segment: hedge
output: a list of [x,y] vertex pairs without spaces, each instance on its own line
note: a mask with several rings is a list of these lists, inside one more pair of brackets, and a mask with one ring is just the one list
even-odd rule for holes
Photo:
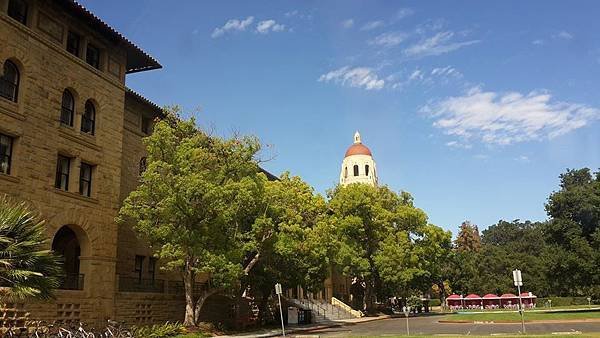
[[[545,298],[539,298],[535,301],[538,307],[546,306],[549,300],[553,301],[551,303],[552,307],[566,306],[583,305],[588,305],[587,297],[549,297]],[[592,299],[592,304],[600,304],[600,300],[596,299]]]

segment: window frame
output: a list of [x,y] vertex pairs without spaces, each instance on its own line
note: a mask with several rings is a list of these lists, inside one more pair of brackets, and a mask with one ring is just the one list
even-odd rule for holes
[[146,135],[150,135],[152,131],[152,125],[153,119],[150,117],[149,117],[142,115],[141,118],[141,132]]
[[[143,272],[143,263],[145,259],[145,256],[141,255],[135,255],[134,268],[134,272],[138,274],[138,279],[141,283]],[[138,264],[139,261],[139,266]]]
[[[7,16],[26,26],[27,25],[29,10],[29,4],[27,1],[23,0],[8,0]],[[16,12],[18,13],[12,12],[11,14],[11,10],[21,9],[17,6],[19,5],[23,5],[25,10],[24,9],[24,13]],[[20,15],[17,17],[13,16],[16,14]],[[12,4],[13,6],[10,5]]]
[[368,164],[365,164],[365,176],[369,176],[369,170],[370,168]]
[[[96,69],[100,70],[101,58],[101,49],[95,45],[91,43],[88,43],[86,47],[86,52],[85,59],[86,63],[95,68]],[[90,53],[89,55],[90,50],[94,51],[96,54],[96,58],[94,59],[90,59]]]
[[[10,88],[12,92],[11,94],[3,95],[5,94],[3,90],[0,90],[0,97],[5,99],[17,103],[18,99],[20,80],[21,75],[19,68],[13,61],[9,60],[5,60],[3,65],[3,69],[2,76],[0,76],[0,86],[6,86]],[[7,65],[13,68],[15,76],[11,81],[6,78],[6,71]]]
[[[71,164],[72,158],[64,155],[59,154],[57,158],[57,165],[55,183],[55,188],[65,191],[69,191],[69,184]],[[62,172],[61,160],[65,160],[67,164],[66,169],[66,173]],[[62,179],[65,178],[65,187],[62,186]]]
[[[81,53],[81,43],[82,39],[81,35],[71,30],[68,30],[67,35],[66,48],[67,52],[79,58]],[[76,40],[76,45],[75,45],[73,50],[70,49],[70,38],[75,36]]]
[[[93,176],[94,165],[88,163],[82,162],[81,162],[80,166],[79,189],[79,193],[83,196],[87,197],[91,197],[92,192]],[[87,169],[89,173],[89,177],[84,177],[84,171]],[[84,188],[84,183],[87,183],[87,188],[85,191]]]
[[[66,126],[73,127],[73,124],[75,112],[75,100],[74,96],[70,90],[66,89],[62,93],[61,107],[60,124]],[[69,97],[71,101],[71,106],[69,107],[65,105],[65,97]],[[65,121],[65,113],[68,113],[68,121]]]
[[[11,175],[12,160],[13,154],[14,144],[15,138],[9,135],[4,134],[0,132],[0,144],[3,144],[3,140],[8,140],[8,152],[4,154],[0,153],[0,174]],[[6,166],[6,173],[2,168],[2,163],[7,163]]]
[[154,281],[156,276],[156,270],[158,259],[158,258],[151,256],[150,258],[149,256],[148,267],[148,271],[147,271],[150,276],[151,280]]
[[[96,106],[95,105],[91,100],[87,100],[85,104],[84,111],[82,115],[81,126],[80,130],[84,133],[92,135],[95,135]],[[84,130],[85,125],[89,127],[89,130]],[[89,112],[91,112],[91,119],[88,115]],[[92,108],[89,111],[88,108]]]
[[359,175],[359,165],[355,164],[353,167],[353,171],[354,177],[360,176]]

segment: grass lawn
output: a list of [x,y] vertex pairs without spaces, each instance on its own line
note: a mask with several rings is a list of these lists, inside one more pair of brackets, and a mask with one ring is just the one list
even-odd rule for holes
[[[524,317],[526,321],[545,320],[558,320],[581,319],[600,319],[600,311],[582,311],[550,313],[540,312],[529,312],[525,311]],[[516,312],[503,312],[501,313],[476,313],[472,314],[468,313],[457,314],[453,314],[446,317],[443,319],[452,320],[483,321],[511,321],[520,322],[520,315]]]
[[[599,338],[600,334],[588,334],[566,335],[558,335],[550,334],[544,335],[528,334],[524,335],[516,334],[512,335],[476,336],[468,336],[471,338],[488,338],[492,337],[497,338],[503,338],[524,337],[557,338],[571,338],[575,337],[580,338]],[[464,335],[444,335],[442,336],[438,335],[428,336],[430,335],[412,336],[401,335],[397,336],[390,336],[386,335],[385,338],[429,338],[452,337],[464,337]],[[358,338],[372,338],[379,337],[381,336],[359,336]]]

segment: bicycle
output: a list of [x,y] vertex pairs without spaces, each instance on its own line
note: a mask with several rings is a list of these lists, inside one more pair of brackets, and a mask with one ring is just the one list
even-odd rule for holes
[[108,320],[108,322],[106,330],[102,335],[102,337],[111,338],[133,338],[133,335],[128,329],[124,328],[124,325],[112,320]]

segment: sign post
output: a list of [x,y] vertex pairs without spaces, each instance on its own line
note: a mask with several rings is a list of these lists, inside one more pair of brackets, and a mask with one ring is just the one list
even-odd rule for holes
[[280,315],[282,330],[282,334],[284,338],[285,336],[285,332],[283,316],[281,301],[282,287],[280,283],[277,283],[275,286],[275,291],[278,297],[280,311]]
[[410,334],[409,325],[409,320],[410,306],[404,306],[403,309],[404,315],[405,313],[406,321],[406,326],[407,336],[411,335]]
[[524,321],[524,311],[522,302],[521,291],[520,287],[523,286],[522,276],[520,270],[516,269],[517,270],[513,270],[513,277],[514,285],[517,286],[518,291],[519,303],[519,311],[521,318],[522,329],[522,333],[525,334],[526,333]]

